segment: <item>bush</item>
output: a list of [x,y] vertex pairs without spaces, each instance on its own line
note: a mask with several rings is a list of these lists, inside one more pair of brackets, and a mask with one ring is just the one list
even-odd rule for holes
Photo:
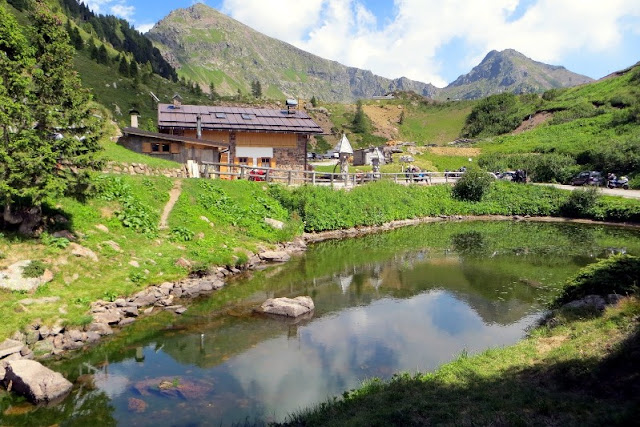
[[567,199],[560,208],[560,211],[563,216],[574,217],[589,217],[591,212],[590,212],[596,205],[600,196],[599,197],[598,189],[594,187],[583,189],[577,189],[571,192],[571,193]]
[[567,286],[560,297],[555,301],[557,306],[582,298],[588,295],[597,295],[606,296],[610,294],[628,295],[637,293],[638,289],[638,281],[640,277],[640,258],[629,255],[616,255],[609,258],[588,266],[580,270],[576,277],[567,282]]
[[467,118],[462,132],[462,136],[467,137],[489,136],[507,133],[517,128],[523,120],[518,111],[518,100],[515,94],[509,93],[502,93],[504,94],[493,95],[479,101]]
[[35,260],[30,262],[27,266],[25,266],[22,272],[22,276],[25,278],[37,278],[42,276],[46,270],[46,266],[43,262],[38,260]]
[[452,194],[457,200],[472,201],[477,202],[482,200],[483,197],[490,187],[492,180],[491,176],[487,172],[477,168],[471,168],[464,173],[454,186]]
[[478,165],[487,170],[494,171],[499,171],[523,169],[527,172],[530,179],[535,182],[567,182],[577,171],[576,162],[574,158],[566,154],[550,153],[543,153],[539,154],[529,153],[522,153],[520,154],[496,154],[482,155],[478,160]]

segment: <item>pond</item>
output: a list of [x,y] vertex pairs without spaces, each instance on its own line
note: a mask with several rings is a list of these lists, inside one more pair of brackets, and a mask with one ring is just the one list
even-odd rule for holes
[[[21,425],[221,425],[283,421],[293,412],[321,403],[373,377],[387,379],[397,372],[430,371],[462,354],[516,343],[543,314],[544,303],[555,295],[560,284],[585,265],[618,252],[640,254],[640,230],[583,225],[498,222],[432,223],[354,239],[319,243],[287,264],[270,267],[233,280],[221,291],[192,303],[181,318],[167,312],[141,319],[101,345],[66,360],[48,363],[76,383],[73,392],[62,404],[48,408],[35,408],[5,394],[0,400],[0,424]],[[311,295],[316,305],[314,317],[297,322],[261,317],[251,312],[268,297]]]

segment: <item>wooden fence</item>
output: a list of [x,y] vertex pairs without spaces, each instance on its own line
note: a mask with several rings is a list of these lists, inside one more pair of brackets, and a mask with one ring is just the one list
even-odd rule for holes
[[246,179],[254,181],[275,182],[290,185],[301,185],[305,184],[347,187],[354,187],[361,184],[376,181],[391,181],[401,184],[409,184],[413,183],[427,185],[446,183],[454,183],[461,176],[463,172],[416,172],[384,173],[362,172],[344,174],[326,172],[282,169],[265,167],[256,167],[236,164],[201,162],[199,166],[200,177],[207,178],[230,179]]

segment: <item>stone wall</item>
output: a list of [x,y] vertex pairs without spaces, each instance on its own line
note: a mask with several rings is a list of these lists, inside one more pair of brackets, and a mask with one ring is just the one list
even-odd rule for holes
[[133,163],[129,164],[113,162],[108,162],[102,172],[107,173],[152,176],[163,176],[175,178],[184,178],[188,177],[186,167],[174,168],[169,169],[152,167],[148,165],[139,163]]

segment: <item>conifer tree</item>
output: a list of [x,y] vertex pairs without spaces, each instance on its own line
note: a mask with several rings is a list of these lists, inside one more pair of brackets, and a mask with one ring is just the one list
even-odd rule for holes
[[119,65],[119,73],[124,76],[129,76],[129,64],[125,56],[123,55],[120,60]]
[[108,65],[109,63],[109,58],[108,53],[104,44],[100,44],[102,45],[98,48],[97,62],[100,64]]
[[133,78],[137,78],[138,76],[138,68],[137,64],[135,60],[133,60],[130,62],[129,69],[129,76]]
[[33,22],[32,47],[28,46],[14,19],[0,5],[0,39],[6,42],[0,44],[0,72],[2,79],[0,86],[0,125],[2,129],[2,142],[0,146],[0,201],[3,205],[3,218],[6,224],[19,225],[20,232],[32,235],[42,219],[42,204],[46,198],[66,194],[79,196],[85,191],[89,181],[89,170],[100,167],[100,162],[96,161],[95,154],[99,149],[99,120],[93,115],[89,105],[89,92],[81,87],[80,80],[73,68],[73,49],[61,18],[51,13],[43,0],[35,3]]
[[363,105],[361,100],[358,100],[356,106],[356,112],[352,124],[353,131],[356,133],[366,133],[368,130],[368,125],[367,118],[363,110]]

